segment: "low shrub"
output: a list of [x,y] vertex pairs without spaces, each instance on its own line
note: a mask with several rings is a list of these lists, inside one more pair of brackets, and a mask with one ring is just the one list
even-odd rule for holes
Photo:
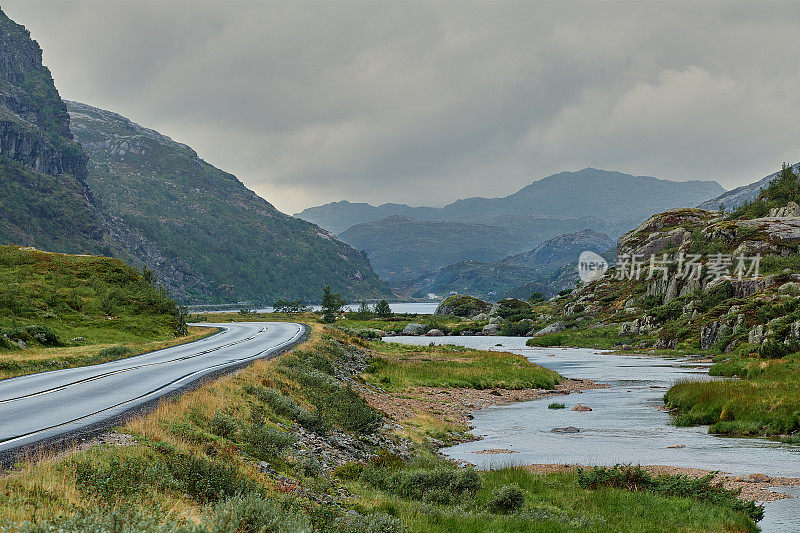
[[261,459],[269,459],[277,457],[289,446],[295,442],[296,438],[293,434],[268,427],[262,424],[252,423],[244,432],[244,438],[248,445],[252,454]]
[[558,410],[559,409],[563,409],[566,407],[564,403],[553,402],[548,405],[548,409]]
[[128,356],[133,352],[130,348],[126,346],[119,345],[103,349],[97,354],[97,358],[105,360],[123,358]]
[[298,533],[310,531],[312,527],[308,516],[303,510],[289,501],[275,496],[265,498],[258,494],[251,492],[244,494],[239,494],[220,501],[208,508],[205,514],[206,521],[212,526],[211,531],[220,532],[253,533],[267,532],[274,533]]
[[493,496],[489,501],[488,506],[492,512],[505,514],[515,512],[523,507],[525,500],[524,492],[518,485],[513,483],[505,485],[495,492]]
[[426,501],[433,503],[452,503],[475,495],[482,487],[482,482],[476,471],[470,468],[460,469],[447,466],[441,466],[433,468],[409,468],[398,470],[389,474],[384,470],[369,465],[362,474],[362,479],[367,481],[376,486],[405,498]]
[[233,438],[238,430],[238,424],[235,418],[228,414],[222,411],[217,411],[209,420],[209,430],[216,435],[229,439]]

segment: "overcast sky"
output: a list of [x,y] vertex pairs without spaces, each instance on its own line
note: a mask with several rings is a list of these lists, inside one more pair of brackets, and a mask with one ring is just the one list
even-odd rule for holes
[[715,179],[728,188],[748,183],[778,169],[782,161],[800,161],[800,3],[515,3],[415,3],[57,2],[5,1],[2,9],[38,39],[61,96],[117,112],[193,147],[207,161],[238,176],[247,185],[286,213],[334,200],[443,205],[463,196],[504,196],[545,175],[589,166],[672,179]]

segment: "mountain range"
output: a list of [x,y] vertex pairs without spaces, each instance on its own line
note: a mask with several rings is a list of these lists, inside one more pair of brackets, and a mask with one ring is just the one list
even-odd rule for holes
[[[420,207],[389,203],[378,206],[343,201],[310,208],[294,215],[338,233],[342,239],[365,253],[378,274],[396,290],[406,294],[409,288],[418,294],[440,291],[454,284],[464,286],[464,280],[480,280],[480,294],[504,291],[510,283],[520,285],[533,281],[546,283],[553,270],[544,273],[538,260],[536,270],[539,277],[525,280],[519,264],[496,264],[508,256],[532,251],[542,243],[560,235],[568,235],[567,241],[583,230],[589,230],[608,239],[615,238],[643,221],[652,213],[675,207],[689,207],[725,191],[716,181],[693,181],[679,182],[588,168],[576,172],[563,172],[538,180],[509,196],[501,198],[470,198],[456,201],[442,208]],[[490,272],[499,279],[495,289],[490,290],[486,280]]]
[[[717,182],[696,180],[680,182],[589,168],[574,172],[562,172],[537,180],[513,194],[502,198],[485,198],[477,197],[458,200],[441,208],[427,207],[413,207],[402,204],[383,204],[377,207],[362,203],[336,202],[306,209],[295,215],[336,233],[342,233],[351,226],[374,221],[396,215],[418,220],[481,223],[509,228],[522,222],[557,225],[562,221],[590,217],[591,223],[585,226],[615,237],[646,219],[652,213],[679,206],[692,206],[726,192]],[[553,236],[575,230],[559,230],[554,228]]]
[[0,189],[0,242],[37,247],[49,251],[113,255],[139,267],[150,267],[173,296],[183,303],[249,301],[270,303],[277,298],[319,299],[325,285],[349,298],[391,297],[392,293],[371,269],[367,258],[331,233],[305,221],[283,214],[247,188],[235,177],[203,161],[191,148],[114,113],[75,102],[62,102],[48,69],[42,65],[42,51],[26,29],[0,12]]

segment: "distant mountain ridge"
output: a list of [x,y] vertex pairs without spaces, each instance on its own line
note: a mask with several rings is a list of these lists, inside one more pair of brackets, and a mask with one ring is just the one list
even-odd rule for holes
[[394,281],[415,279],[448,264],[468,259],[483,261],[494,261],[506,256],[519,246],[517,238],[503,228],[488,225],[441,221],[422,221],[396,215],[378,221],[355,225],[340,235],[342,239],[367,254],[376,273],[384,279]]
[[546,177],[534,182],[511,195],[501,198],[485,198],[477,197],[458,200],[442,208],[414,207],[403,204],[384,204],[380,206],[342,201],[306,209],[294,215],[338,233],[355,224],[378,220],[396,214],[419,220],[432,220],[480,223],[496,223],[497,218],[511,215],[570,218],[595,217],[602,222],[591,228],[616,236],[646,219],[651,214],[671,207],[692,206],[726,191],[716,182],[696,180],[680,182],[587,168],[576,172],[563,172]]

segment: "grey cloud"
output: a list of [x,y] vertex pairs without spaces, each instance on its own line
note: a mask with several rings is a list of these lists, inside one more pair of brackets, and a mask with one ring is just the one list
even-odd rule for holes
[[440,204],[466,196],[507,194],[551,172],[591,166],[675,179],[710,178],[730,188],[772,172],[784,160],[798,160],[799,74],[795,66],[799,50],[800,6],[790,3],[441,3],[339,3],[11,2],[2,6],[12,18],[27,26],[45,50],[45,59],[63,96],[119,112],[191,146],[210,162],[233,173],[280,208],[291,213],[309,205],[340,199]]

